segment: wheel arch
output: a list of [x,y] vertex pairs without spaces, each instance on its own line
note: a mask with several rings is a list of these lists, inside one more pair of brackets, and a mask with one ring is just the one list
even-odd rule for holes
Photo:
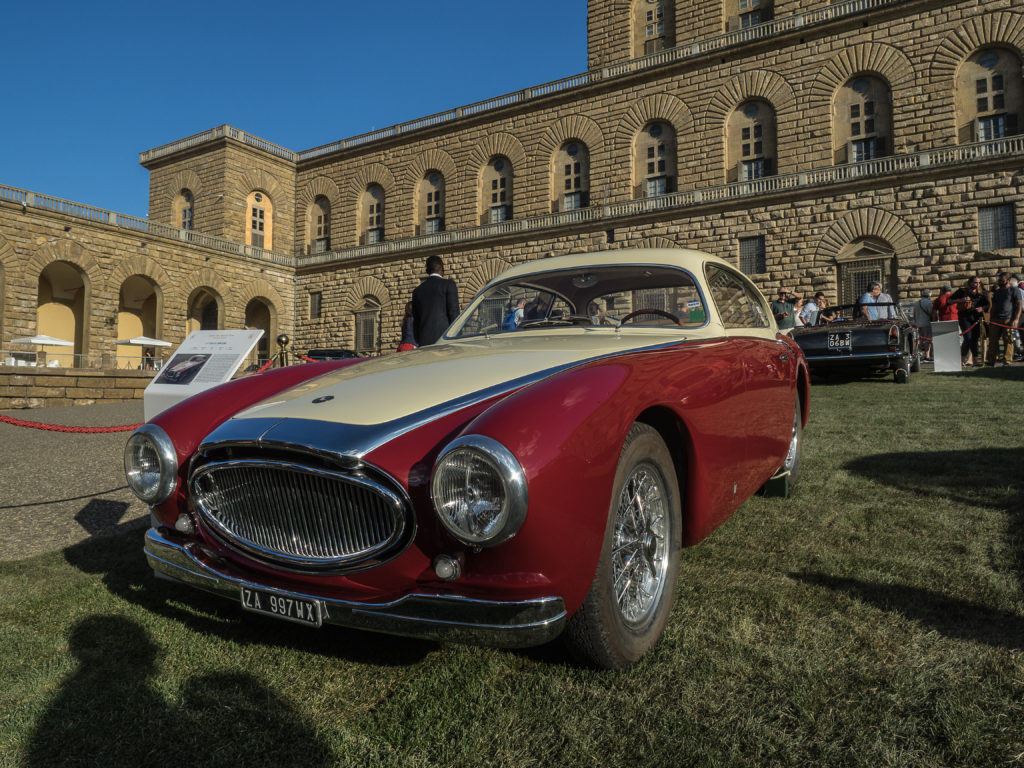
[[694,471],[698,463],[695,458],[696,448],[691,432],[679,414],[664,406],[652,406],[639,414],[634,421],[644,423],[655,429],[664,441],[672,458],[681,495],[681,513],[684,544],[694,543],[690,536],[695,527],[693,523],[696,512],[703,505],[698,493],[699,485]]

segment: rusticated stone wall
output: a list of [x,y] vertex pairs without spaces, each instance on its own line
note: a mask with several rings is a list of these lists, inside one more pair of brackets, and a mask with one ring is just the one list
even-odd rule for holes
[[144,390],[152,378],[153,372],[131,371],[116,371],[12,367],[0,365],[0,410],[109,403],[138,399],[142,399]]

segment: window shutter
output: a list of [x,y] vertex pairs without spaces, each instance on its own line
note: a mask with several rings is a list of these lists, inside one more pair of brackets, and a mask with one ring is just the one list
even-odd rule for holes
[[884,157],[889,154],[886,148],[886,137],[880,136],[875,139],[875,157]]
[[1011,136],[1017,135],[1021,132],[1019,126],[1018,115],[1014,113],[1008,113],[1005,115],[1006,127],[1006,135]]
[[774,175],[775,171],[774,166],[774,158],[768,157],[763,159],[765,175],[768,176]]

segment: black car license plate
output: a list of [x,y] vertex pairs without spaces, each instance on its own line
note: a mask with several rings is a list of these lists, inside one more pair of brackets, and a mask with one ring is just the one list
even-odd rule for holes
[[241,586],[240,590],[241,604],[243,608],[250,611],[288,620],[309,626],[320,627],[322,623],[322,619],[319,603],[312,600],[279,594],[275,592]]
[[827,337],[827,345],[829,351],[852,351],[852,331],[829,331]]

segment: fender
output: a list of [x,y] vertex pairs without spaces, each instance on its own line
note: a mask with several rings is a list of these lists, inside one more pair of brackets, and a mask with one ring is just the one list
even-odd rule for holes
[[[467,557],[467,575],[507,579],[518,574],[555,585],[571,614],[586,596],[595,572],[609,510],[611,490],[622,445],[633,422],[652,411],[649,381],[664,382],[655,408],[674,415],[683,432],[678,443],[683,446],[684,524],[687,544],[697,543],[742,502],[733,498],[733,479],[729,472],[743,436],[729,427],[728,407],[742,391],[742,377],[734,374],[729,341],[688,343],[659,353],[627,355],[590,363],[555,376],[510,395],[469,423],[461,434],[483,434],[498,440],[517,456],[528,478],[529,506],[526,522],[516,536],[499,546]],[[768,479],[760,477],[754,487]]]

